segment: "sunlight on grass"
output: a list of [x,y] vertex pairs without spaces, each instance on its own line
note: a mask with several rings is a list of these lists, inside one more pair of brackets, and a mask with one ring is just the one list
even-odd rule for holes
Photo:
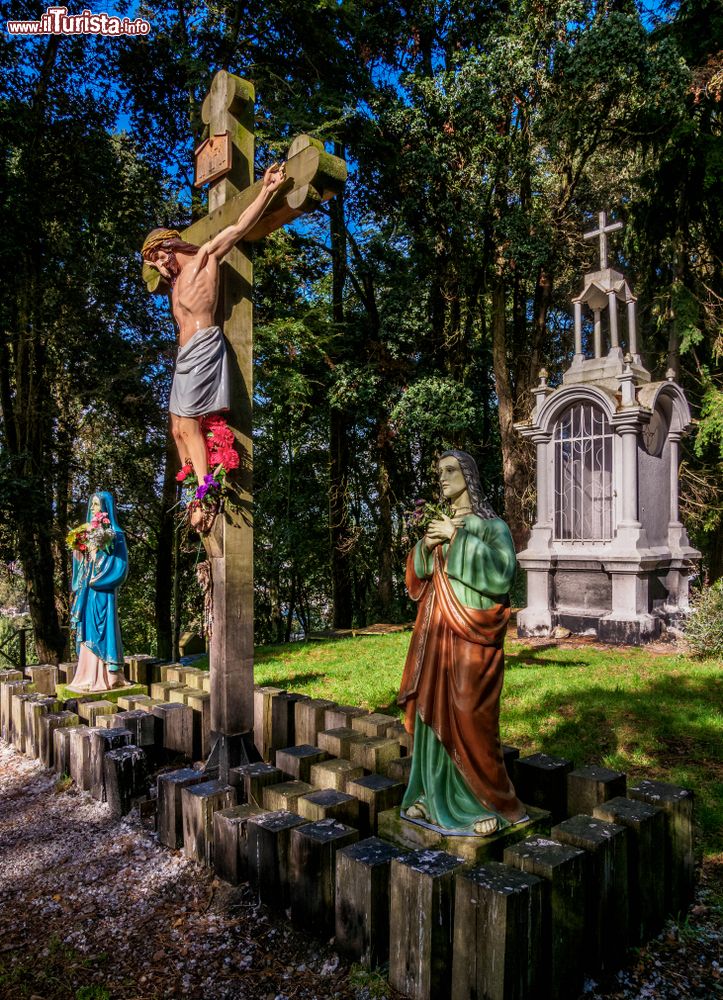
[[[523,754],[541,751],[573,760],[576,766],[596,763],[627,772],[630,784],[644,777],[685,785],[695,790],[698,841],[707,855],[723,852],[723,664],[717,660],[695,660],[674,654],[659,656],[640,648],[613,649],[549,645],[529,646],[518,640],[508,642],[507,666],[501,710],[502,742],[519,747]],[[411,632],[261,647],[256,651],[255,682],[399,715],[396,698]]]

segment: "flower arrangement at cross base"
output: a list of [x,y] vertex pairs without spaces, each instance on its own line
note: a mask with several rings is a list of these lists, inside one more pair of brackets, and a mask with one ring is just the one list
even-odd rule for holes
[[79,525],[71,529],[66,536],[66,545],[72,551],[84,556],[90,551],[94,552],[101,551],[110,552],[114,536],[113,530],[110,526],[110,520],[108,514],[103,511],[98,511],[92,516],[91,521]]
[[212,519],[220,509],[227,494],[226,478],[228,473],[239,467],[240,459],[235,447],[235,438],[224,417],[216,414],[201,418],[200,424],[206,447],[207,461],[209,471],[200,483],[190,461],[186,462],[175,478],[183,485],[185,507],[184,516],[199,507]]

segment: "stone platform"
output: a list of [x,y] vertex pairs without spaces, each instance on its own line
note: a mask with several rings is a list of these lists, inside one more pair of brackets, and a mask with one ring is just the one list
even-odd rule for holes
[[528,820],[485,837],[446,834],[430,826],[403,818],[398,807],[381,812],[378,818],[378,833],[379,837],[403,849],[411,851],[428,850],[443,851],[471,863],[479,864],[492,860],[500,860],[506,848],[534,834],[549,834],[551,826],[551,815],[549,811],[527,806]]

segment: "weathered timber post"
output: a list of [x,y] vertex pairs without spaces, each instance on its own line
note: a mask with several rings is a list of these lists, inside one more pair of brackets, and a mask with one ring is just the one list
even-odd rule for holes
[[[212,572],[214,626],[210,647],[211,685],[211,733],[214,746],[208,766],[219,766],[221,779],[226,783],[229,768],[260,759],[253,741],[253,528],[252,478],[253,314],[252,306],[253,266],[249,244],[260,239],[303,214],[310,212],[343,190],[347,174],[345,161],[326,152],[320,141],[301,134],[292,141],[286,164],[286,179],[253,229],[228,254],[223,263],[217,318],[226,338],[231,382],[231,406],[227,424],[233,429],[241,459],[240,468],[229,476],[234,502],[228,504],[204,542]],[[202,108],[202,117],[211,137],[229,133],[232,165],[223,175],[210,183],[207,215],[183,231],[183,240],[200,246],[237,220],[245,208],[255,199],[262,182],[254,182],[254,85],[222,70],[216,74]],[[145,264],[143,274],[150,292],[165,290],[160,273]]]

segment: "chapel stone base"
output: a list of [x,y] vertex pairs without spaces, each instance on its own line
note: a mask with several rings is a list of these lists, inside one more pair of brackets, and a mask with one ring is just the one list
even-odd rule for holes
[[431,850],[444,851],[472,863],[479,863],[501,859],[506,848],[534,834],[549,834],[551,826],[551,815],[549,811],[527,806],[528,820],[485,837],[475,836],[450,835],[401,817],[399,808],[390,809],[378,814],[378,836],[405,850]]

